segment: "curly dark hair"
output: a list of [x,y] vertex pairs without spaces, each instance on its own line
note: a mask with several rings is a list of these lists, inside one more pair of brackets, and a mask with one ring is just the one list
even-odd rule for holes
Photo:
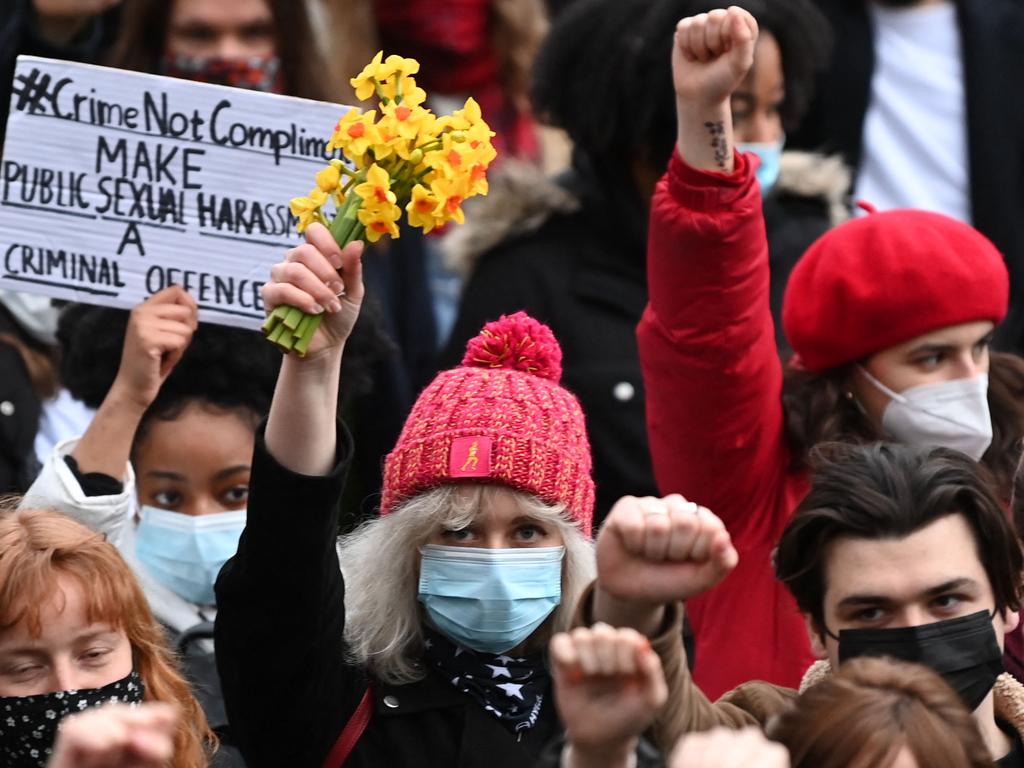
[[[256,331],[201,323],[184,355],[162,386],[159,394],[146,413],[136,435],[136,445],[151,419],[173,420],[193,401],[222,410],[240,411],[252,417],[254,426],[268,412],[282,356]],[[73,396],[93,408],[99,407],[116,377],[129,316],[126,310],[70,303],[61,313],[57,334],[61,349],[60,376],[63,384]],[[373,388],[373,367],[381,360],[395,352],[395,346],[383,331],[379,306],[372,299],[367,301],[347,346],[341,370],[345,384],[340,397],[342,406]]]
[[[622,169],[624,157],[662,169],[668,163],[676,138],[675,101],[670,59],[677,20],[721,6],[710,0],[579,0],[559,15],[535,62],[532,102],[539,119],[566,131],[576,146],[598,165]],[[832,32],[826,19],[810,0],[738,0],[735,4],[751,12],[761,29],[776,38],[782,54],[786,96],[780,111],[785,129],[794,130],[809,106],[819,72],[828,64]]]
[[[885,437],[857,406],[850,394],[849,381],[855,367],[853,363],[815,374],[787,367],[782,390],[786,435],[793,459],[793,471],[806,469],[811,450],[820,443],[837,442],[865,443],[880,440]],[[990,360],[988,399],[993,428],[993,441],[981,460],[995,478],[997,490],[1004,501],[1010,499],[1014,476],[1021,453],[1021,440],[1024,435],[1024,359],[1014,354],[991,352]]]

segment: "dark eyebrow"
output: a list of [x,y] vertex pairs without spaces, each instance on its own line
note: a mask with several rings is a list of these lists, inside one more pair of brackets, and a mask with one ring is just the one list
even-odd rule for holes
[[[927,589],[921,593],[921,597],[935,597],[950,592],[963,589],[977,591],[979,587],[976,581],[962,576],[948,581]],[[866,594],[868,595],[852,595],[842,599],[837,605],[838,608],[846,607],[886,605],[893,602],[892,598],[886,596]]]
[[214,476],[214,480],[221,480],[234,474],[241,472],[247,472],[251,471],[251,465],[238,465],[219,470]]
[[964,589],[976,591],[980,588],[977,582],[970,578],[960,577],[949,581],[928,589],[922,595],[926,597],[933,597],[950,592]]
[[892,602],[891,598],[885,596],[871,595],[852,595],[843,599],[838,603],[837,608],[870,605],[886,605]]
[[910,351],[910,355],[915,356],[924,353],[934,354],[941,353],[946,353],[951,351],[956,348],[954,345],[938,343],[931,344],[926,343],[914,348]]
[[147,477],[162,479],[166,479],[181,482],[185,481],[185,476],[181,474],[167,471],[160,471],[154,470],[146,473]]

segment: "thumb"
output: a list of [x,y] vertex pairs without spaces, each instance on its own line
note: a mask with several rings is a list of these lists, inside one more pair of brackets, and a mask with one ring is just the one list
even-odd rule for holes
[[645,688],[648,692],[649,698],[656,706],[661,706],[667,699],[668,694],[667,685],[659,656],[651,647],[649,643],[637,647],[636,654],[637,667],[642,676]]
[[347,297],[358,303],[363,299],[364,293],[362,259],[364,248],[364,241],[358,240],[347,245],[342,249],[341,256],[342,264],[340,272],[344,283]]

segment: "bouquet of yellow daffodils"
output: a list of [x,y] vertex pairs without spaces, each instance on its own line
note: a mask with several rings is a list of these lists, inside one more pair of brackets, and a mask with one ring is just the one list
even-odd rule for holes
[[[491,143],[492,131],[482,118],[479,105],[470,97],[463,108],[447,116],[436,116],[423,105],[427,95],[412,79],[420,68],[416,60],[378,53],[368,66],[351,82],[360,101],[376,95],[380,108],[364,112],[354,108],[339,120],[327,146],[328,151],[340,149],[351,166],[336,158],[316,174],[316,187],[307,196],[291,199],[290,207],[300,233],[313,221],[326,225],[341,248],[359,238],[374,243],[383,236],[399,237],[398,223],[405,209],[409,223],[427,233],[449,221],[464,222],[463,200],[488,193],[487,170],[496,153]],[[278,306],[269,316],[262,329],[269,340],[282,350],[304,356],[323,315],[309,315],[294,307]],[[326,214],[329,202],[334,215]]]

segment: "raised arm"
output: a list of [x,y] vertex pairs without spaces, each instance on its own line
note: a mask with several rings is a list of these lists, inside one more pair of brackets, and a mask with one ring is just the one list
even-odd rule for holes
[[[129,462],[133,442],[143,416],[158,394],[164,382],[188,347],[197,326],[197,305],[183,288],[172,286],[155,294],[133,309],[126,329],[119,368],[113,384],[85,433],[68,452],[68,444],[59,445],[47,460],[39,476],[25,495],[25,503],[52,506],[116,542],[127,521],[134,491],[133,475]],[[84,489],[78,479],[86,475],[103,475],[102,484],[109,486],[101,495],[95,495],[95,489]],[[68,457],[73,461],[77,475],[67,463]]]
[[285,261],[275,266],[262,294],[268,311],[283,303],[311,312],[327,309],[305,359],[291,355],[284,359],[265,431],[257,432],[246,524],[236,555],[222,568],[215,587],[218,609],[215,640],[218,668],[232,731],[250,768],[321,764],[367,689],[364,673],[346,663],[343,646],[345,623],[345,587],[335,547],[345,474],[352,455],[351,437],[336,418],[342,350],[357,318],[363,294],[360,242],[340,250],[325,227],[313,224],[306,233],[308,243],[289,251]]
[[653,199],[648,244],[649,302],[637,331],[647,399],[647,420],[656,478],[662,493],[679,493],[713,509],[723,519],[740,548],[750,531],[756,537],[770,527],[757,514],[771,509],[788,461],[782,438],[781,374],[769,306],[769,265],[760,194],[747,156],[735,154],[728,98],[750,68],[757,36],[756,21],[745,11],[734,7],[680,21],[671,60],[677,96],[678,147]]
[[357,319],[364,292],[362,280],[362,243],[358,241],[341,250],[326,228],[321,225],[311,225],[307,231],[307,243],[290,251],[286,262],[276,265],[272,272],[273,281],[264,286],[263,298],[268,311],[281,304],[289,304],[310,313],[327,312],[305,358],[289,354],[283,362],[267,423],[266,444],[271,455],[285,467],[294,472],[307,475],[326,475],[335,464],[335,426],[341,362],[345,343]]

